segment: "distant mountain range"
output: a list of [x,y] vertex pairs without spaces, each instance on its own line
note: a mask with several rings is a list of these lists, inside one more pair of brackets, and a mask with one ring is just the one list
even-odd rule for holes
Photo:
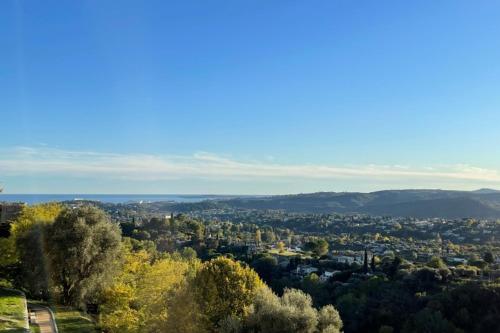
[[474,191],[426,190],[387,190],[367,193],[355,192],[322,192],[306,194],[237,198],[212,202],[211,206],[227,206],[235,208],[262,209],[280,209],[290,212],[317,213],[363,213],[375,215],[404,216],[423,218],[437,217],[448,218],[464,218],[468,217],[483,218],[500,218],[500,191],[489,189],[482,189]]

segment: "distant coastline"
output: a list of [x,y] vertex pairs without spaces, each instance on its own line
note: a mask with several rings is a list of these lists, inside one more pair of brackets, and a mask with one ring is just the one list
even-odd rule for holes
[[56,202],[76,200],[89,200],[115,204],[119,203],[138,202],[157,202],[161,201],[180,202],[198,202],[206,200],[225,199],[243,196],[229,195],[199,195],[153,194],[6,194],[0,194],[0,202],[23,202],[29,204],[33,204],[49,202]]

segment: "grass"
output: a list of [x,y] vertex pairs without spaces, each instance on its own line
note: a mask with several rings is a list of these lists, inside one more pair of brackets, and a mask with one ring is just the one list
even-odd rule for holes
[[97,331],[94,322],[88,317],[73,309],[67,307],[61,306],[53,306],[52,308],[55,314],[57,326],[58,326],[59,333],[96,333]]
[[24,327],[25,320],[24,319],[24,313],[25,309],[24,302],[24,296],[20,293],[13,291],[5,289],[0,289],[0,332],[5,332],[18,333],[25,332]]
[[30,333],[40,333],[40,330],[39,326],[35,324],[31,324],[30,327]]

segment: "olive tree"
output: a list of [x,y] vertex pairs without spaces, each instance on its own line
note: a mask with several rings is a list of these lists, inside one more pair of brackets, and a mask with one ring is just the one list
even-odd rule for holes
[[221,331],[225,333],[240,333],[244,332],[265,333],[286,333],[290,332],[299,333],[338,333],[342,327],[342,321],[337,310],[329,304],[318,311],[312,305],[311,297],[307,294],[299,290],[293,289],[286,289],[282,297],[278,297],[268,287],[263,287],[258,290],[251,308],[247,317],[241,320],[233,316],[225,319],[221,326]]
[[53,284],[60,290],[63,303],[67,304],[80,305],[89,300],[107,283],[114,272],[121,252],[121,237],[119,227],[112,223],[109,218],[102,210],[89,206],[73,209],[66,209],[61,212],[53,224],[48,226],[45,246],[47,253]]

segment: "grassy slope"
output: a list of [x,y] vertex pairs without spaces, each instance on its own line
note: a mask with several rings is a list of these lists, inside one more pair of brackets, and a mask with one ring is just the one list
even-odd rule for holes
[[24,332],[24,305],[23,296],[19,293],[13,291],[2,289],[0,287],[0,331],[2,332],[7,331],[13,333]]
[[56,322],[58,327],[59,333],[95,333],[96,329],[94,324],[89,318],[84,316],[79,312],[70,308],[61,306],[56,306],[51,308],[53,309],[56,317]]

